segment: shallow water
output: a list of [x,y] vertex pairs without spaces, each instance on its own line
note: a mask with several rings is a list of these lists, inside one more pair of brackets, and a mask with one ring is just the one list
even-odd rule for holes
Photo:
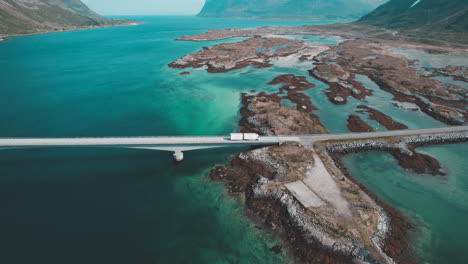
[[374,152],[351,154],[343,157],[344,163],[352,175],[367,186],[385,201],[403,211],[416,225],[416,229],[413,235],[413,242],[423,263],[442,264],[460,264],[465,263],[468,256],[466,249],[466,239],[468,235],[468,229],[466,225],[468,221],[468,184],[466,156],[468,152],[468,144],[461,144],[418,148],[419,152],[432,156],[439,160],[443,166],[449,173],[446,178],[429,175],[417,175],[401,169],[390,154],[382,152]]

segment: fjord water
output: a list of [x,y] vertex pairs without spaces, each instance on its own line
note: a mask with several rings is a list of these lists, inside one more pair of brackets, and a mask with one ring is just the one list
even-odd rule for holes
[[[186,160],[180,165],[173,164],[170,153],[115,149],[60,149],[0,150],[0,259],[7,263],[284,263],[290,260],[283,254],[276,255],[269,249],[280,242],[254,226],[243,214],[241,202],[227,197],[222,185],[209,182],[206,174],[213,165],[227,162],[229,155],[241,151],[237,149],[208,150],[186,153]],[[265,85],[277,75],[287,73],[306,75],[311,64],[289,65],[278,62],[274,67],[254,70],[247,68],[220,74],[209,74],[201,70],[189,70],[192,74],[185,76],[178,75],[182,70],[168,69],[167,64],[184,55],[221,41],[179,42],[174,39],[183,35],[197,34],[213,28],[256,27],[267,25],[301,25],[312,22],[288,21],[265,21],[181,17],[140,17],[132,18],[146,23],[142,25],[19,37],[0,44],[0,106],[0,137],[70,137],[192,135],[223,135],[238,129],[241,93],[254,90],[276,91],[278,86]],[[319,108],[317,113],[331,132],[346,132],[346,117],[360,104],[367,104],[391,115],[396,120],[413,128],[443,125],[421,113],[392,106],[390,95],[380,90],[375,91],[376,96],[363,103],[353,99],[345,106],[337,106],[329,102],[323,94],[326,85],[308,77],[317,87],[307,92]],[[378,129],[383,129],[364,115],[362,118]],[[376,89],[369,80],[362,80],[369,89]],[[310,38],[314,41],[330,43],[330,39]],[[449,168],[460,166],[451,162]],[[432,251],[432,244],[428,242],[427,247]],[[446,210],[457,210],[455,206]]]
[[468,235],[468,229],[466,225],[468,221],[468,179],[467,175],[468,167],[466,159],[468,143],[455,145],[435,146],[418,148],[418,152],[434,157],[439,160],[448,173],[448,177],[437,177],[430,175],[417,175],[404,170],[395,165],[395,160],[390,154],[383,152],[372,152],[346,155],[343,159],[346,166],[354,177],[367,186],[386,202],[401,210],[411,219],[415,226],[412,243],[416,248],[423,263],[435,263],[442,264],[446,263],[457,264],[467,263],[468,255],[466,248],[466,239]]
[[[279,242],[259,229],[244,216],[240,201],[227,197],[222,185],[209,182],[207,172],[216,164],[227,163],[228,156],[244,149],[220,149],[186,153],[186,161],[175,166],[170,153],[114,149],[42,149],[12,150],[0,152],[0,258],[2,263],[282,263],[289,262],[285,254],[276,254],[270,249]],[[189,76],[179,76],[180,71],[168,68],[167,63],[212,43],[175,42],[175,38],[188,34],[198,34],[211,28],[254,27],[266,25],[300,25],[304,22],[225,20],[184,17],[137,17],[144,25],[11,38],[0,46],[1,79],[0,100],[0,137],[46,137],[196,135],[222,135],[237,130],[240,91],[254,88],[236,75],[222,75],[218,78],[200,71],[195,71]]]

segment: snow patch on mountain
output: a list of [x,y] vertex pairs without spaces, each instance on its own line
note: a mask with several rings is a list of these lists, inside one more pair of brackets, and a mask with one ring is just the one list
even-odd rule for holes
[[421,0],[417,0],[409,7],[411,8],[415,6],[419,3],[421,2]]

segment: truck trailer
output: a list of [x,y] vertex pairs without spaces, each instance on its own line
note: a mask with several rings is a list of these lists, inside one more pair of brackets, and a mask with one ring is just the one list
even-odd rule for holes
[[255,141],[259,140],[259,135],[255,133],[231,133],[230,138],[231,141]]
[[246,141],[255,141],[259,140],[259,135],[255,133],[244,133],[243,135],[243,139]]
[[243,134],[241,133],[231,133],[230,136],[230,140],[233,141],[243,141]]

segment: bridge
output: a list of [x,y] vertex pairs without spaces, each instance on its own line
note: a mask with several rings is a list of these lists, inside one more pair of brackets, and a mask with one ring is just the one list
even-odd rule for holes
[[234,146],[261,146],[276,145],[283,142],[292,141],[299,142],[303,144],[312,144],[319,141],[334,140],[349,140],[368,139],[385,137],[406,136],[415,136],[425,134],[455,133],[468,132],[468,126],[451,126],[447,127],[420,129],[399,130],[363,133],[324,134],[306,135],[280,136],[261,136],[257,141],[233,141],[228,137],[221,136],[203,137],[184,136],[182,137],[120,137],[98,138],[0,138],[0,149],[29,148],[62,147],[113,147],[135,149],[144,149],[153,150],[170,151],[174,153],[174,157],[178,162],[183,160],[183,152],[193,150],[215,148]]

